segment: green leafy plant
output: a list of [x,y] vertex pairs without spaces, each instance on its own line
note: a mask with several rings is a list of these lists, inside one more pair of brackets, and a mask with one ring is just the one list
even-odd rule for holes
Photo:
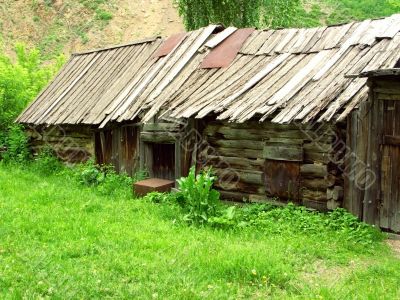
[[123,195],[123,196],[131,198],[132,196],[132,186],[134,182],[148,178],[148,172],[144,171],[139,171],[131,176],[125,173],[118,174],[115,170],[114,166],[110,165],[97,165],[94,160],[90,160],[85,163],[75,166],[72,170],[73,173],[78,182],[84,185],[95,188],[94,189],[98,192],[103,195],[113,196],[114,197]]
[[381,240],[383,236],[378,229],[359,221],[356,217],[351,214],[344,209],[339,208],[327,214],[322,213],[289,203],[288,205],[282,207],[269,204],[250,204],[239,207],[232,206],[228,206],[218,212],[218,215],[208,220],[209,225],[219,228],[240,229],[249,228],[267,233],[276,234],[288,234],[303,233],[307,235],[336,235],[350,242],[366,245]]
[[192,167],[187,177],[184,177],[178,180],[179,187],[180,191],[178,197],[178,201],[184,210],[185,212],[184,220],[189,223],[198,224],[203,224],[207,222],[209,218],[216,215],[219,204],[220,206],[219,192],[212,188],[214,182],[216,178],[212,173],[211,169],[202,170],[196,177],[195,171],[195,167]]
[[39,172],[43,174],[54,174],[62,170],[63,169],[63,165],[61,161],[59,160],[54,151],[50,146],[47,146],[38,153],[38,155],[35,160],[34,165],[35,169]]
[[147,170],[140,170],[136,171],[131,177],[132,177],[132,182],[136,182],[149,178],[149,171]]
[[105,173],[100,170],[99,166],[96,165],[93,160],[90,160],[85,163],[77,167],[77,174],[76,174],[78,181],[82,184],[89,186],[96,186],[102,183],[105,179]]
[[[6,150],[2,155],[2,159],[6,162],[15,162],[20,163],[24,162],[28,159],[30,154],[28,147],[28,138],[25,133],[22,126],[17,125],[13,125],[8,128],[7,134],[3,138],[3,146]],[[1,147],[1,142],[0,145]]]
[[129,197],[132,197],[132,185],[133,181],[131,177],[130,177],[125,173],[117,174],[113,166],[109,166],[105,168],[103,167],[102,173],[104,174],[104,179],[99,185],[97,189],[101,194],[106,195],[115,196],[122,193],[122,194],[129,195]]
[[159,204],[176,204],[176,195],[172,193],[165,193],[155,192],[151,192],[142,198],[146,201]]

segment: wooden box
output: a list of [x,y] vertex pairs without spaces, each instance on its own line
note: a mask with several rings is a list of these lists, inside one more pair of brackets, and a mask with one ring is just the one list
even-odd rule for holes
[[152,178],[144,180],[135,183],[134,186],[134,194],[137,196],[144,196],[149,193],[154,191],[163,193],[166,192],[170,192],[172,187],[173,188],[175,184],[174,181],[167,180],[156,178]]

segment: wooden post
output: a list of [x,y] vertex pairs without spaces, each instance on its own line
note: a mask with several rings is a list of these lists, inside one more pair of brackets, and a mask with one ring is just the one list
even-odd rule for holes
[[182,139],[178,138],[175,143],[175,179],[181,178],[182,176],[182,154],[181,140]]

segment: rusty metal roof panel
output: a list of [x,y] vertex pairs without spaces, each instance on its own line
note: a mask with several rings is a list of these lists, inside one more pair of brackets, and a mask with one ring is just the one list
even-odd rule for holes
[[153,55],[153,57],[162,57],[168,55],[181,41],[185,38],[187,33],[183,32],[181,33],[180,33],[173,35],[166,39],[156,52]]
[[246,40],[256,29],[248,28],[246,29],[238,29],[232,34],[211,51],[205,58],[202,63],[200,67],[208,69],[209,68],[224,68],[229,66],[235,58]]

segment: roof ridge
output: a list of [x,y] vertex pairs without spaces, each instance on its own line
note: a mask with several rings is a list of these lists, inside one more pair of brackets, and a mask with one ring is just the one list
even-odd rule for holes
[[99,52],[111,50],[118,48],[131,46],[145,43],[149,43],[161,38],[163,37],[159,36],[155,36],[153,37],[147,38],[139,40],[121,44],[114,45],[102,48],[94,49],[80,52],[76,52],[71,54],[72,56],[76,56],[90,54],[95,52]]

